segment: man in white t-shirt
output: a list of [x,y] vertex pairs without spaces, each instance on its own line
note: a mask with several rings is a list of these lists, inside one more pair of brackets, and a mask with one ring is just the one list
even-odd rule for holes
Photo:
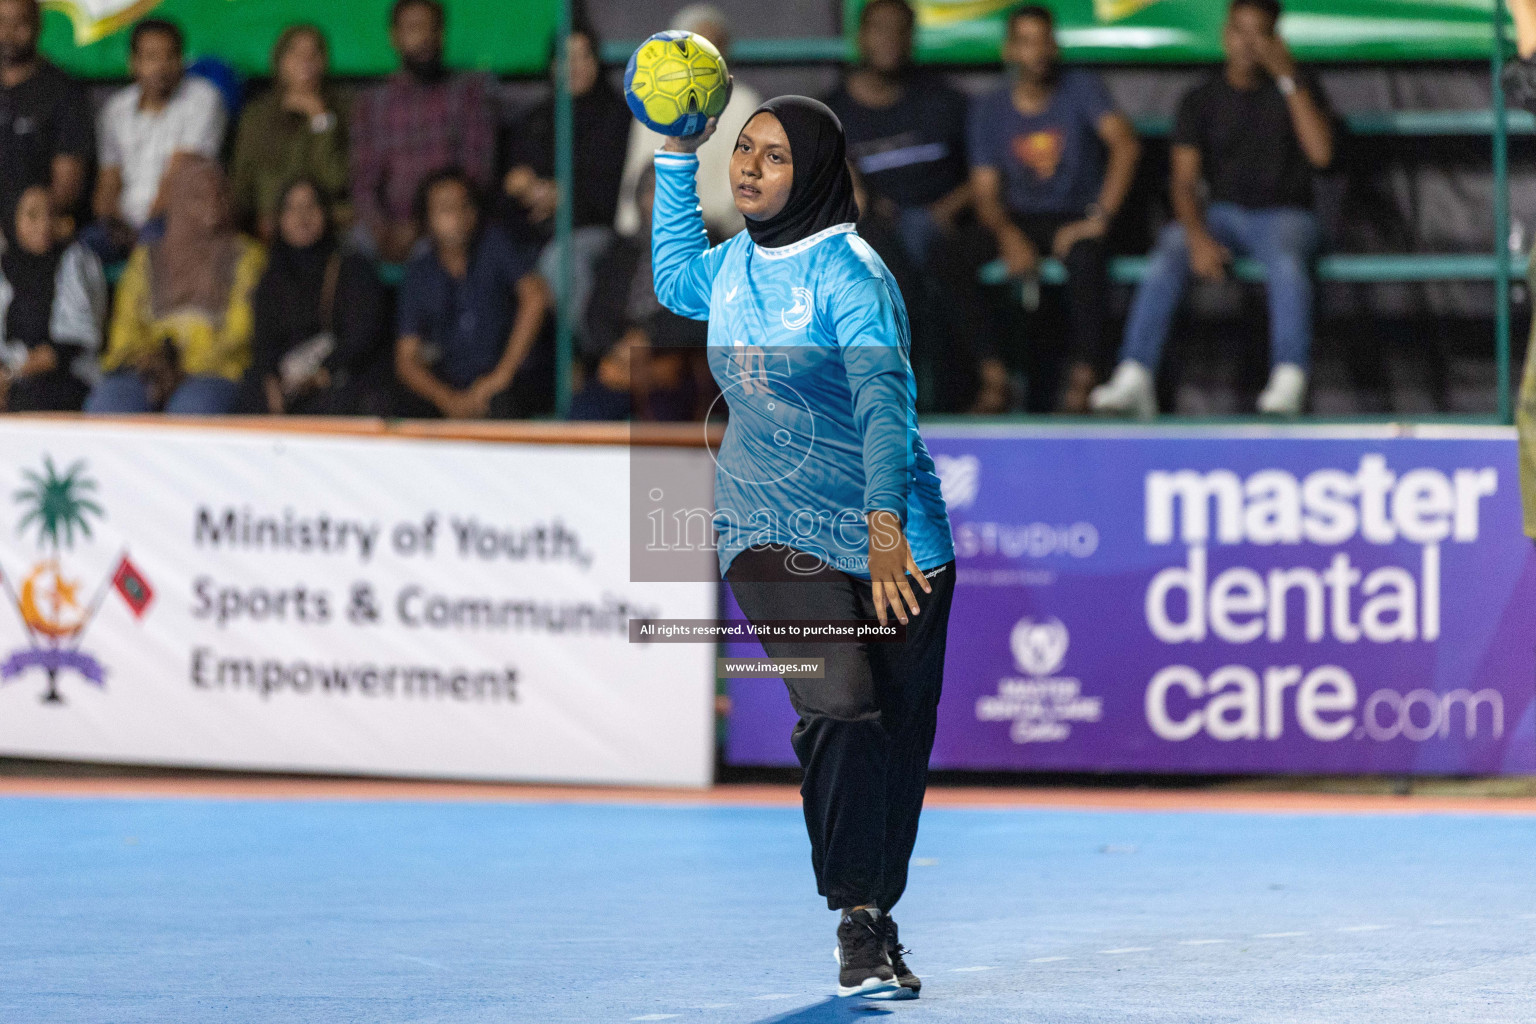
[[[718,242],[740,231],[744,225],[743,217],[737,209],[729,181],[729,163],[735,145],[700,148],[696,185],[704,220],[713,241]],[[640,216],[635,201],[636,185],[642,172],[652,166],[653,154],[665,139],[636,121],[632,125],[614,227],[619,233],[628,237],[640,229]],[[680,10],[673,21],[672,29],[697,33],[710,41],[728,59],[731,39],[725,15],[713,6],[697,4]],[[733,141],[762,100],[756,91],[736,77],[728,106],[720,117],[716,135]]]
[[217,159],[228,117],[218,90],[203,78],[183,75],[183,37],[176,24],[160,19],[147,19],[134,26],[130,43],[130,70],[135,82],[114,94],[102,108],[98,121],[99,175],[93,203],[100,229],[93,233],[93,246],[108,260],[122,258],[138,234],[161,213],[161,183],[178,155],[193,154]]

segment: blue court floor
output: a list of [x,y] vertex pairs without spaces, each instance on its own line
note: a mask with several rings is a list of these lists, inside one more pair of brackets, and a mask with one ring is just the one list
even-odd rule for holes
[[800,812],[792,807],[13,797],[0,799],[0,1021],[7,1023],[323,1022],[330,1024],[613,1021],[874,1023],[1330,1022],[1533,1022],[1536,1014],[1536,817],[1464,815],[1326,815],[937,809],[926,812],[910,889],[896,916],[925,985],[921,1001],[893,1005],[834,999],[833,918],[814,894]]

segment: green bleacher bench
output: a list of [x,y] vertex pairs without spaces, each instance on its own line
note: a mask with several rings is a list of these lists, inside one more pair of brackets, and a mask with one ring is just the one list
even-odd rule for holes
[[[1474,137],[1491,135],[1494,128],[1494,111],[1486,109],[1467,109],[1463,110],[1411,110],[1362,112],[1346,115],[1344,121],[1349,134],[1364,137]],[[1162,114],[1133,118],[1138,134],[1146,138],[1159,138],[1167,136],[1172,131],[1173,119]],[[1511,135],[1536,135],[1536,117],[1524,110],[1509,110],[1507,114],[1507,132]]]
[[[1491,135],[1494,128],[1494,111],[1475,110],[1414,110],[1367,112],[1349,115],[1346,120],[1350,133],[1363,136],[1468,136]],[[1507,110],[1507,131],[1514,136],[1536,134],[1536,117],[1526,110]]]
[[[1318,258],[1314,265],[1316,280],[1333,282],[1380,283],[1440,281],[1493,281],[1497,273],[1497,260],[1492,254],[1329,254]],[[1117,284],[1137,284],[1145,276],[1149,259],[1143,256],[1123,256],[1110,261],[1110,279]],[[1240,258],[1233,262],[1232,276],[1239,281],[1260,282],[1264,280],[1264,270],[1256,260]],[[1067,269],[1057,259],[1047,258],[1041,262],[1038,278],[1042,284],[1060,285],[1067,280]],[[984,284],[1005,284],[1008,279],[1005,265],[999,259],[983,266],[978,276]],[[1510,279],[1524,279],[1527,272],[1527,257],[1511,258]]]

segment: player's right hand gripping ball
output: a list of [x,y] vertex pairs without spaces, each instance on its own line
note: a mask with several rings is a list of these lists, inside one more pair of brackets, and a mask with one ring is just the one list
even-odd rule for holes
[[723,113],[728,97],[728,74],[724,59],[710,41],[695,33],[672,30],[658,33],[643,42],[628,61],[624,79],[625,98],[635,117],[648,127],[664,135],[687,136],[702,131],[708,119]]

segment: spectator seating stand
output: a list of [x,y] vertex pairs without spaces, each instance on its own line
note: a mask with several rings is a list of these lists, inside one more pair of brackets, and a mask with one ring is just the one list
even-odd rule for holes
[[[1318,282],[1375,284],[1452,281],[1494,282],[1496,289],[1496,353],[1498,376],[1498,423],[1512,422],[1513,406],[1510,379],[1508,282],[1527,278],[1529,257],[1497,252],[1491,253],[1323,253],[1312,265]],[[1494,141],[1494,158],[1497,237],[1507,236],[1507,157],[1504,141],[1508,135],[1536,135],[1536,117],[1526,111],[1504,111],[1496,73],[1496,109],[1470,109],[1361,112],[1344,118],[1349,135],[1361,137],[1491,137]],[[1109,277],[1114,284],[1135,285],[1144,278],[1149,259],[1144,256],[1121,256],[1110,260]],[[1232,278],[1245,283],[1262,283],[1265,277],[1262,265],[1250,258],[1237,258],[1231,267]],[[1042,259],[1036,280],[1045,285],[1061,285],[1067,280],[1067,270],[1057,259]],[[1145,138],[1166,137],[1172,127],[1171,117],[1137,118],[1137,130]],[[999,259],[982,266],[977,277],[986,285],[1007,284],[1007,269]],[[1498,126],[1501,113],[1505,119],[1502,133]]]
[[[1418,110],[1357,112],[1344,118],[1349,135],[1361,137],[1490,137],[1493,142],[1496,228],[1507,235],[1507,162],[1504,143],[1507,135],[1536,136],[1536,118],[1524,111],[1504,111],[1497,70],[1502,63],[1503,26],[1499,28],[1493,61],[1494,109]],[[1492,281],[1497,286],[1500,305],[1506,306],[1508,280],[1525,278],[1528,259],[1505,253],[1466,253],[1324,254],[1313,265],[1319,282],[1386,283],[1445,281]],[[852,53],[852,41],[837,37],[797,39],[743,39],[734,45],[733,60],[747,64],[822,64],[843,61]],[[1499,420],[1509,422],[1512,416],[1509,375],[1508,308],[1498,310]],[[1147,257],[1121,255],[1110,262],[1110,279],[1116,284],[1133,285],[1145,276]],[[1171,127],[1170,117],[1143,117],[1136,120],[1137,130],[1146,138],[1166,137]],[[1067,272],[1058,260],[1047,258],[1041,262],[1037,281],[1048,286],[1065,283]],[[1254,260],[1236,259],[1232,277],[1241,282],[1263,282],[1264,271]],[[624,63],[638,41],[612,41],[603,46],[604,63]],[[1008,274],[999,260],[982,267],[979,277],[984,284],[1005,284]],[[380,268],[384,283],[396,287],[403,276],[403,266],[386,264]],[[115,281],[122,269],[120,265],[107,268],[108,279]]]
[[[1492,281],[1497,278],[1499,260],[1496,254],[1456,253],[1333,254],[1321,255],[1314,265],[1318,281],[1332,282],[1379,283],[1442,281]],[[1344,119],[1351,136],[1434,137],[1476,137],[1493,135],[1496,113],[1491,110],[1456,110],[1388,111],[1351,114]],[[1123,256],[1111,260],[1110,279],[1116,284],[1136,284],[1144,277],[1147,259],[1139,256]],[[1536,135],[1536,116],[1524,111],[1508,112],[1508,135]],[[1146,138],[1165,137],[1171,128],[1171,118],[1152,117],[1136,119],[1137,131]],[[1066,270],[1057,260],[1043,259],[1038,279],[1044,284],[1059,285],[1066,281]],[[1263,282],[1263,270],[1253,260],[1239,259],[1234,263],[1233,276],[1243,282]],[[999,260],[982,267],[979,278],[986,284],[1002,284],[1007,274]],[[1522,257],[1509,260],[1509,279],[1524,279],[1528,261]]]
[[[1526,276],[1527,259],[1497,251],[1490,253],[1325,254],[1314,263],[1317,279],[1324,282],[1391,283],[1442,281],[1492,281],[1496,291],[1495,329],[1498,366],[1498,421],[1512,423],[1508,294],[1509,280]],[[1502,0],[1494,3],[1491,63],[1494,106],[1490,109],[1418,110],[1358,112],[1344,118],[1349,134],[1361,137],[1490,137],[1494,177],[1495,237],[1508,237],[1507,137],[1536,135],[1536,118],[1524,111],[1505,111],[1500,77],[1506,45],[1506,14]],[[854,51],[852,40],[839,37],[742,39],[733,46],[733,61],[749,64],[827,64],[850,60]],[[1110,279],[1117,284],[1135,284],[1145,275],[1146,257],[1126,256],[1111,260]],[[1173,123],[1170,117],[1137,118],[1137,130],[1146,138],[1166,137]],[[609,41],[601,53],[606,63],[624,63],[639,41]],[[1066,281],[1066,270],[1057,260],[1043,259],[1038,277],[1039,283],[1057,285]],[[1264,272],[1252,260],[1237,259],[1232,275],[1242,282],[1262,282]],[[979,276],[984,283],[1006,284],[1006,272],[999,261],[983,266]]]

